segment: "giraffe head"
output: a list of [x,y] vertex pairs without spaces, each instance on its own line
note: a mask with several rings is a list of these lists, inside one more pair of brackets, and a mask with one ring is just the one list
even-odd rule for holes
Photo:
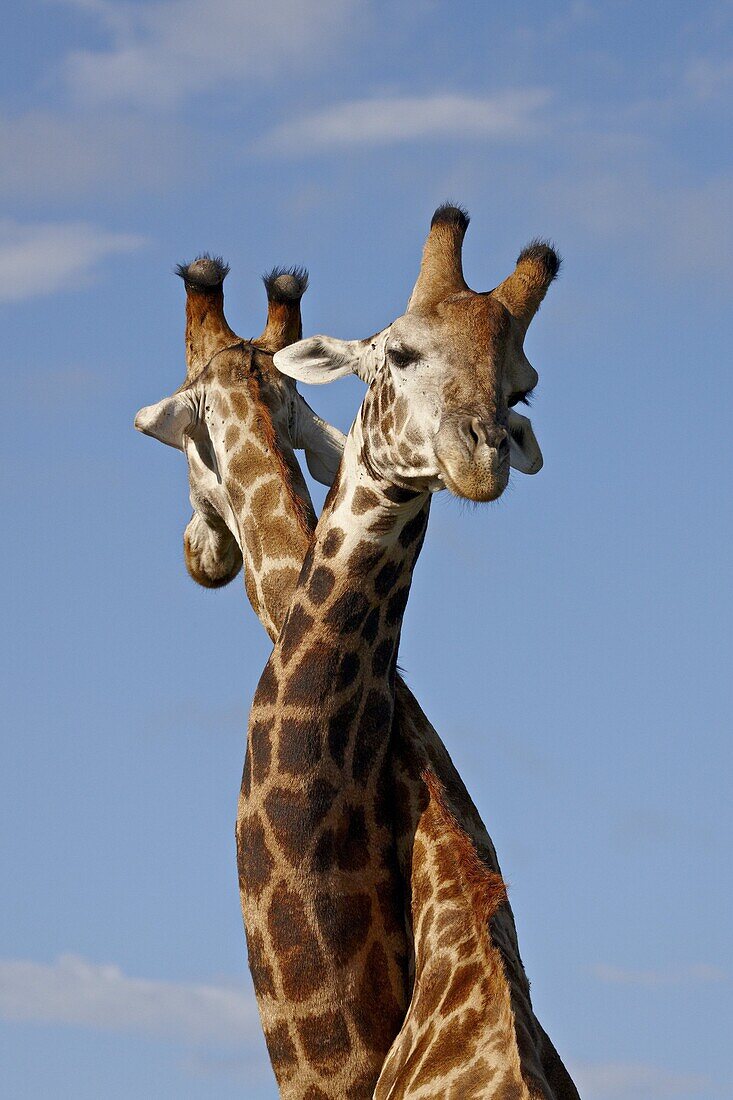
[[456,206],[441,206],[434,214],[424,250],[420,272],[405,313],[377,335],[365,340],[345,341],[316,335],[278,352],[274,359],[279,371],[306,382],[322,383],[353,372],[370,386],[362,407],[363,457],[372,472],[403,487],[433,491],[446,487],[458,496],[476,501],[498,499],[508,483],[510,466],[529,474],[541,469],[542,457],[529,420],[515,411],[516,404],[527,401],[539,377],[522,350],[525,333],[559,267],[561,259],[548,244],[535,240],[521,252],[514,272],[490,293],[475,293],[464,281],[460,254],[469,216]]
[[[304,448],[312,475],[329,485],[337,469],[342,447],[342,435],[318,419],[297,392],[294,383],[273,368],[272,353],[301,336],[300,300],[309,282],[305,268],[274,269],[264,277],[268,303],[267,323],[259,339],[243,342],[228,325],[224,313],[223,283],[229,269],[220,258],[205,254],[177,269],[186,287],[186,380],[174,395],[137,412],[135,428],[185,452],[188,463],[190,496],[194,511],[184,533],[184,556],[190,576],[205,587],[219,587],[230,582],[242,567],[242,512],[244,488],[267,477],[272,483],[271,509],[276,511],[283,478],[296,495],[295,504],[299,514],[313,509],[306,486],[292,449]],[[261,456],[267,456],[271,469],[266,471]]]

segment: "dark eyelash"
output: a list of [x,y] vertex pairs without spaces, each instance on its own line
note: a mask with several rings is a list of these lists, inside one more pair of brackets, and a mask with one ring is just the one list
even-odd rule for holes
[[510,407],[512,407],[518,403],[521,403],[528,406],[532,405],[534,397],[535,386],[533,388],[527,391],[523,394],[515,394],[510,397],[509,402]]

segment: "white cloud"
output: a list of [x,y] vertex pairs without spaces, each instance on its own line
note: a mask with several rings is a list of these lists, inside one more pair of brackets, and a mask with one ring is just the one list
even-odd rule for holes
[[424,139],[465,139],[488,138],[507,140],[521,139],[533,132],[536,112],[549,101],[550,93],[545,89],[529,88],[498,93],[492,96],[478,97],[456,94],[405,97],[373,98],[342,103],[277,127],[258,144],[260,151],[278,153],[318,152],[337,148],[394,144]]
[[102,51],[84,50],[72,52],[66,60],[66,73],[72,89],[84,100],[128,102],[146,108],[175,106],[185,95],[219,87],[226,81],[293,81],[293,73],[317,63],[333,43],[348,31],[352,33],[361,6],[357,0],[271,0],[267,3],[255,0],[167,0],[135,5],[112,0],[65,0],[98,16],[112,39],[111,48]]
[[668,970],[634,970],[599,964],[593,968],[594,975],[603,982],[609,984],[650,987],[654,988],[678,985],[707,984],[727,981],[728,974],[720,968],[703,964],[684,966]]
[[49,965],[19,960],[0,960],[0,1018],[10,1022],[73,1025],[118,1032],[131,1032],[181,1040],[191,1043],[240,1044],[260,1038],[260,1025],[256,1004],[252,996],[222,985],[176,983],[127,977],[117,966],[94,964],[76,956],[66,955]]
[[129,253],[143,246],[145,240],[138,235],[110,232],[87,223],[52,223],[20,224],[11,220],[0,220],[0,269],[3,273],[0,289],[0,302],[17,301],[88,283],[95,268],[101,261],[113,255]]
[[592,1065],[577,1065],[572,1067],[573,1076],[580,1093],[589,1100],[647,1100],[652,1097],[670,1098],[674,1096],[687,1097],[698,1096],[700,1092],[711,1088],[710,1078],[700,1075],[678,1074],[644,1064],[609,1063]]

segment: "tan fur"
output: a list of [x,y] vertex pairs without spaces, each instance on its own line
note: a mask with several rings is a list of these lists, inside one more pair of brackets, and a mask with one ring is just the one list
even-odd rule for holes
[[467,223],[461,221],[448,223],[439,221],[433,225],[424,247],[420,274],[410,302],[410,309],[428,310],[436,303],[444,301],[450,294],[457,294],[468,289],[463,275],[461,249]]
[[301,334],[300,318],[292,316],[294,312],[290,303],[279,301],[270,301],[268,305],[268,317],[266,326],[261,335],[256,342],[259,347],[273,353],[300,338]]

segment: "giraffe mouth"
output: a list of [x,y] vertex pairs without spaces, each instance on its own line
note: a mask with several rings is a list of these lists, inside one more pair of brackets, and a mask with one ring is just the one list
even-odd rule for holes
[[445,486],[457,497],[478,502],[491,502],[501,496],[508,484],[510,463],[509,442],[503,429],[489,429],[475,418],[469,421],[451,421],[441,427],[436,440],[435,456],[437,460],[438,474]]
[[441,489],[444,485],[454,496],[479,503],[490,502],[499,498],[506,488],[509,480],[509,457],[498,458],[495,448],[485,448],[494,453],[470,462],[456,462],[455,459],[438,457],[439,472],[437,476]]

